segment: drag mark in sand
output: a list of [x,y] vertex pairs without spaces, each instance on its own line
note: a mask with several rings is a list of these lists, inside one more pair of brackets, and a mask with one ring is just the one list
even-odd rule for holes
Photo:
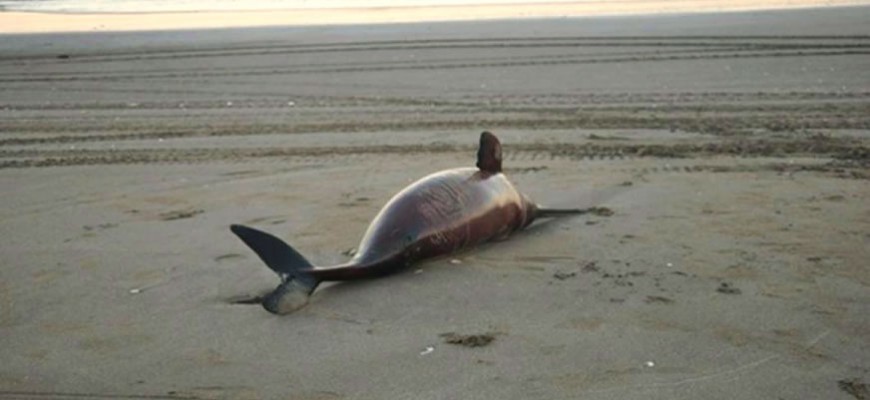
[[[591,393],[601,393],[619,391],[637,391],[666,388],[674,388],[687,385],[694,385],[724,378],[732,379],[736,379],[735,376],[760,367],[774,360],[783,357],[779,355],[770,355],[750,362],[741,364],[731,368],[695,376],[670,382],[660,382],[642,385],[638,385],[623,387],[615,387],[597,390],[591,390],[585,391]],[[830,330],[826,330],[805,344],[804,349],[808,350],[814,346],[820,341],[830,334]],[[716,358],[721,358],[721,353],[716,356]]]

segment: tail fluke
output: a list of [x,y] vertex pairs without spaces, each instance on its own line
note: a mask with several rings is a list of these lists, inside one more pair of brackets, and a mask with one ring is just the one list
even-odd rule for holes
[[312,264],[290,246],[273,235],[248,227],[240,225],[231,225],[231,231],[253,250],[266,265],[281,277],[282,282],[274,291],[264,298],[263,305],[268,311],[278,314],[286,314],[304,306],[307,302],[308,297],[316,288],[320,281],[304,271],[313,269]]

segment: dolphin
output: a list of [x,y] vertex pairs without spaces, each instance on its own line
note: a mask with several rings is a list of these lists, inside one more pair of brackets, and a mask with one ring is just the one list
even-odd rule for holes
[[316,267],[288,244],[272,235],[243,225],[231,225],[231,231],[256,253],[262,261],[280,277],[281,282],[276,289],[262,299],[264,309],[276,314],[288,314],[306,305],[310,296],[322,281],[341,281],[373,278],[390,274],[418,261],[445,255],[487,242],[501,240],[526,227],[538,218],[585,213],[583,209],[554,209],[540,206],[519,191],[502,172],[502,151],[499,139],[486,130],[480,136],[476,167],[456,168],[433,173],[411,184],[392,197],[371,222],[360,243],[356,254],[347,262],[336,266]]

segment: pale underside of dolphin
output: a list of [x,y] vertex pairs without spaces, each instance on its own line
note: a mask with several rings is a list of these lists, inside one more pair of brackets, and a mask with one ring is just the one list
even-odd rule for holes
[[355,256],[344,264],[328,267],[315,267],[299,253],[283,241],[269,234],[241,225],[232,225],[231,230],[255,252],[281,279],[281,284],[262,300],[264,308],[276,314],[289,313],[307,304],[310,295],[322,281],[339,281],[378,277],[397,271],[417,261],[445,255],[483,243],[503,239],[531,224],[536,218],[585,213],[579,209],[550,209],[539,206],[517,190],[502,172],[502,152],[499,140],[490,132],[483,132],[480,137],[476,168],[461,168],[445,170],[428,175],[400,191],[384,206],[371,223],[361,241]]

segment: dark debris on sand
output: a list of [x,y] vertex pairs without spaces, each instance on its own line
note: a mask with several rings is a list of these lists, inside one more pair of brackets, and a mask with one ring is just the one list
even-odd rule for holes
[[553,274],[553,277],[558,280],[565,280],[576,276],[576,272],[564,272],[560,271]]
[[734,287],[730,284],[726,282],[722,282],[718,288],[716,289],[719,293],[736,295],[741,293],[741,289]]
[[584,273],[594,272],[598,272],[600,270],[595,261],[591,261],[589,262],[588,262],[583,266],[581,271]]
[[870,391],[867,384],[860,382],[856,379],[852,379],[848,380],[840,380],[837,382],[840,389],[847,393],[851,395],[858,400],[870,400]]
[[673,299],[661,296],[655,296],[651,295],[646,297],[644,301],[648,304],[657,303],[666,304],[670,304],[675,303]]
[[200,214],[205,211],[200,209],[196,209],[194,210],[180,210],[167,212],[160,214],[161,220],[165,221],[169,221],[190,218],[196,215]]
[[458,345],[468,347],[480,347],[488,345],[494,341],[497,335],[493,333],[473,334],[466,335],[449,332],[438,335],[443,338],[444,342],[448,344]]
[[590,214],[599,216],[608,217],[614,215],[614,211],[606,207],[591,207],[586,210],[586,212]]

